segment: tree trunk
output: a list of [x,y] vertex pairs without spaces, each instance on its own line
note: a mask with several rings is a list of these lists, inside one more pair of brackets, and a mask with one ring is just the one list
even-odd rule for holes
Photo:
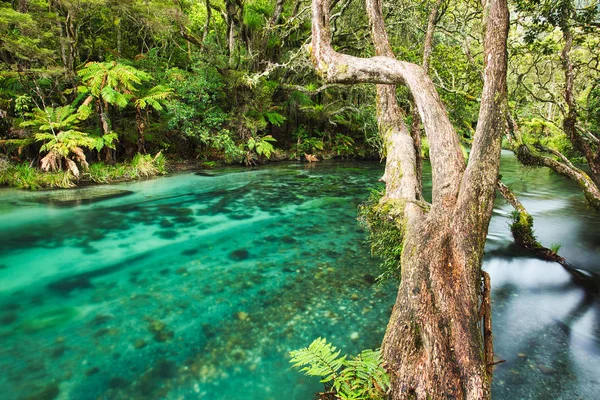
[[145,153],[145,140],[144,136],[145,122],[143,117],[142,116],[142,110],[138,107],[136,107],[136,126],[138,133],[138,141],[137,143],[138,153],[142,154]]
[[[428,74],[430,57],[433,49],[433,36],[438,19],[439,10],[444,0],[436,0],[430,11],[428,19],[428,24],[424,41],[423,59],[422,64],[424,71]],[[412,121],[410,134],[413,139],[416,153],[416,169],[419,182],[422,180],[422,167],[421,144],[421,123],[417,107],[413,107],[412,116]]]
[[28,0],[19,0],[18,5],[17,11],[21,13],[28,13]]
[[[490,0],[485,3],[485,81],[478,124],[469,164],[465,167],[457,136],[431,80],[422,67],[390,58],[380,4],[377,0],[367,1],[373,39],[378,56],[368,59],[353,57],[335,52],[331,45],[328,0],[313,0],[312,59],[319,73],[329,82],[352,83],[405,84],[411,92],[430,143],[433,187],[433,203],[430,207],[420,199],[421,193],[415,189],[416,171],[403,172],[416,166],[416,155],[406,128],[391,137],[408,138],[412,151],[392,140],[387,140],[386,195],[380,200],[391,206],[389,216],[394,219],[404,234],[401,261],[401,283],[383,343],[382,349],[391,377],[391,399],[486,399],[490,396],[492,354],[489,309],[484,330],[481,321],[479,303],[490,305],[484,295],[481,268],[485,239],[491,214],[500,160],[500,141],[506,129],[506,42],[509,16],[506,0]],[[378,116],[384,139],[390,132],[385,122],[395,120],[393,103],[387,102],[391,95],[378,88]],[[483,329],[488,347],[484,348]]]
[[210,27],[210,23],[212,15],[211,16],[212,10],[210,4],[210,0],[205,0],[205,3],[207,15],[206,18],[207,18],[205,23],[201,41],[203,45],[208,35]]

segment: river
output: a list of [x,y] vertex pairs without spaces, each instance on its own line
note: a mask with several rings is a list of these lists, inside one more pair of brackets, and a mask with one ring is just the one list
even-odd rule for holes
[[[318,337],[326,337],[344,352],[354,353],[380,345],[396,292],[395,282],[375,283],[379,262],[370,256],[364,233],[356,220],[357,206],[376,188],[384,167],[378,163],[322,162],[317,164],[281,163],[253,169],[225,168],[198,174],[185,173],[144,181],[63,191],[31,192],[0,189],[0,391],[5,399],[304,399],[310,399],[322,384],[290,368],[288,351],[305,346]],[[510,206],[497,198],[486,247],[484,267],[491,274],[496,357],[507,360],[495,369],[493,392],[495,399],[594,399],[600,391],[600,307],[597,295],[574,281],[560,265],[537,260],[514,245],[508,227]],[[600,273],[597,255],[600,249],[600,217],[588,208],[576,185],[544,169],[525,169],[510,154],[503,152],[502,169],[503,181],[513,188],[535,219],[536,234],[544,245],[561,244],[560,254],[581,270],[596,276]]]

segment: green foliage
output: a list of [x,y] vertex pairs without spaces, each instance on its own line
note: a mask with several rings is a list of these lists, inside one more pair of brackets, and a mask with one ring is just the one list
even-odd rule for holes
[[85,86],[79,90],[85,93],[88,91],[93,97],[101,99],[111,104],[122,108],[126,106],[131,98],[131,93],[138,90],[138,86],[145,82],[150,80],[151,76],[147,73],[129,65],[114,61],[109,61],[105,62],[89,62],[77,72]]
[[144,110],[148,108],[153,108],[154,110],[161,111],[163,108],[163,104],[171,97],[173,93],[173,89],[169,87],[163,85],[159,85],[152,88],[146,93],[140,95],[140,97],[135,99],[135,106],[140,109]]
[[386,279],[393,277],[400,280],[400,263],[402,251],[403,235],[403,230],[398,221],[402,219],[404,205],[390,201],[380,202],[385,193],[385,188],[380,191],[372,191],[367,201],[359,206],[359,221],[364,228],[368,231],[368,238],[371,248],[371,254],[382,260],[380,268],[382,272],[378,278],[380,282]]
[[247,143],[248,149],[251,150],[255,150],[259,156],[266,156],[264,157],[269,158],[275,150],[274,146],[270,143],[276,141],[272,136],[268,135],[267,136],[256,138],[250,138]]
[[68,171],[60,171],[49,173],[43,173],[39,170],[32,167],[28,162],[15,165],[10,164],[8,165],[0,166],[0,185],[6,185],[22,189],[37,190],[43,188],[67,188],[74,187],[73,178],[75,177]]
[[555,243],[550,245],[550,250],[555,253],[558,253],[562,247],[562,244],[559,244]]
[[389,383],[389,377],[382,365],[383,361],[379,350],[365,350],[355,357],[340,356],[341,352],[323,338],[317,338],[308,347],[290,352],[291,358],[290,362],[294,367],[298,368],[307,375],[320,377],[328,392],[333,392],[337,398],[346,400],[373,399],[384,399]]
[[77,129],[77,125],[81,123],[80,116],[75,109],[69,106],[55,108],[49,107],[44,110],[37,108],[32,112],[25,115],[30,118],[22,123],[20,127],[28,127],[33,128],[35,132],[34,137],[37,142],[43,142],[39,152],[53,152],[63,157],[68,157],[70,153],[74,151],[79,147],[83,147],[100,150],[106,144],[105,139],[109,144],[112,142],[110,138],[101,138],[89,136],[88,134]]
[[146,178],[158,175],[163,175],[167,173],[166,168],[166,158],[160,153],[154,156],[149,154],[143,155],[137,153],[131,161],[132,162],[113,165],[108,165],[102,162],[98,162],[89,166],[86,177],[92,181],[98,183],[109,183],[117,181],[123,181],[135,179]]
[[226,96],[224,90],[224,84],[221,77],[214,67],[205,66],[201,68],[195,68],[192,73],[178,69],[170,69],[166,75],[168,84],[174,91],[174,96],[166,102],[170,118],[168,122],[168,127],[178,131],[190,139],[203,146],[223,152],[225,159],[229,161],[241,158],[242,154],[235,142],[230,131],[227,127],[230,118],[228,113],[219,105],[225,102]]

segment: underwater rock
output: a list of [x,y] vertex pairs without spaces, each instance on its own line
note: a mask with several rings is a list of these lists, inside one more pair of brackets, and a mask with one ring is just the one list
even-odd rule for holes
[[174,224],[168,220],[167,219],[163,219],[160,223],[160,226],[163,228],[170,228],[174,226]]
[[73,291],[77,289],[89,289],[93,287],[88,276],[81,274],[83,275],[79,275],[66,278],[60,280],[49,284],[47,287],[53,291],[57,292],[64,295],[69,295]]
[[229,258],[235,261],[240,261],[245,260],[249,258],[249,254],[248,250],[244,249],[239,249],[234,251],[229,254]]
[[72,308],[63,308],[57,309],[49,310],[39,314],[35,317],[24,322],[21,327],[26,333],[31,333],[50,328],[63,324],[75,317],[77,314],[76,310]]
[[280,239],[282,243],[290,244],[297,243],[297,239],[294,238],[290,236],[284,236]]
[[15,311],[21,309],[22,307],[20,304],[16,303],[7,303],[3,305],[1,309],[5,311]]
[[60,358],[64,354],[67,349],[67,347],[63,345],[57,346],[59,347],[54,348],[50,354],[51,358],[56,359]]
[[159,332],[154,335],[154,340],[158,342],[165,342],[173,338],[174,336],[174,332],[172,331],[161,331],[163,332]]
[[376,277],[370,274],[366,274],[362,276],[364,277],[363,278],[367,283],[372,285],[373,284],[376,282]]
[[219,175],[214,173],[203,171],[199,171],[195,173],[195,175],[200,176],[208,177],[212,177],[219,176]]
[[207,338],[211,338],[216,336],[217,331],[215,327],[213,325],[209,324],[202,324],[202,330],[204,334]]
[[191,224],[195,222],[195,220],[193,217],[185,216],[179,216],[174,219],[174,221],[180,224]]
[[155,231],[154,235],[159,237],[162,239],[173,239],[178,236],[178,232],[174,230],[163,230],[159,231]]
[[18,319],[18,314],[14,312],[7,312],[0,316],[0,324],[3,325],[8,325],[14,322]]
[[72,207],[81,205],[94,203],[110,199],[128,196],[134,194],[134,192],[129,190],[118,190],[110,188],[93,187],[84,189],[54,191],[47,195],[42,197],[33,197],[30,201],[38,203],[46,204],[57,207]]
[[229,214],[226,216],[230,219],[235,220],[244,220],[253,218],[254,217],[250,214]]
[[98,338],[107,335],[114,336],[118,334],[119,332],[120,331],[116,328],[101,328],[101,329],[94,333],[93,338]]
[[140,349],[146,347],[147,344],[145,340],[141,338],[139,338],[135,340],[133,345],[135,349]]
[[187,256],[191,256],[197,254],[199,251],[199,249],[189,249],[181,252],[181,254]]
[[154,340],[158,342],[166,342],[174,337],[174,332],[170,330],[166,330],[166,324],[159,320],[150,320],[149,325],[149,330],[154,336]]
[[111,315],[97,314],[91,322],[90,320],[90,324],[94,326],[96,326],[104,324],[113,319],[115,318]]
[[21,399],[24,400],[53,400],[59,395],[60,391],[59,385],[57,383],[53,383],[48,385],[41,390]]
[[538,368],[542,373],[547,375],[556,373],[558,371],[554,369],[547,366],[543,364],[538,364],[537,366]]
[[91,246],[85,246],[82,251],[82,253],[88,255],[95,254],[99,253],[99,250]]
[[108,387],[112,389],[117,389],[126,387],[128,385],[128,381],[123,378],[119,377],[111,377],[108,383]]
[[155,371],[160,378],[166,379],[175,378],[177,371],[177,367],[175,362],[170,360],[162,360],[158,362],[155,368]]
[[89,369],[84,372],[85,375],[89,377],[90,376],[94,375],[100,372],[100,369],[97,367],[92,367],[94,368]]

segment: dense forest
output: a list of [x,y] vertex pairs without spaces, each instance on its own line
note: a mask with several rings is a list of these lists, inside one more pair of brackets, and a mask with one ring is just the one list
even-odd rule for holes
[[[213,161],[254,164],[272,160],[301,158],[310,153],[320,158],[384,156],[377,128],[374,87],[323,84],[312,67],[308,51],[310,40],[310,4],[305,1],[100,1],[22,1],[2,2],[0,10],[0,150],[2,154],[1,183],[25,187],[70,185],[81,177],[101,182],[124,176],[164,171],[164,155],[171,161],[192,160],[211,166]],[[581,181],[590,200],[598,198],[599,161],[597,156],[600,103],[597,6],[594,2],[519,1],[511,3],[512,18],[509,42],[509,101],[513,135],[503,144],[518,151],[523,162],[552,168]],[[482,46],[481,7],[475,2],[432,1],[383,3],[392,49],[398,58],[421,64],[426,46],[429,72],[464,146],[468,148],[474,134],[482,85]],[[339,50],[358,57],[375,54],[369,35],[369,22],[358,1],[333,1],[331,17],[333,44]],[[406,89],[396,91],[400,106],[415,131],[419,131],[418,115],[412,113],[412,98]],[[572,164],[589,163],[593,185]],[[421,151],[427,156],[428,148],[424,139]],[[427,43],[428,26],[434,25]]]

